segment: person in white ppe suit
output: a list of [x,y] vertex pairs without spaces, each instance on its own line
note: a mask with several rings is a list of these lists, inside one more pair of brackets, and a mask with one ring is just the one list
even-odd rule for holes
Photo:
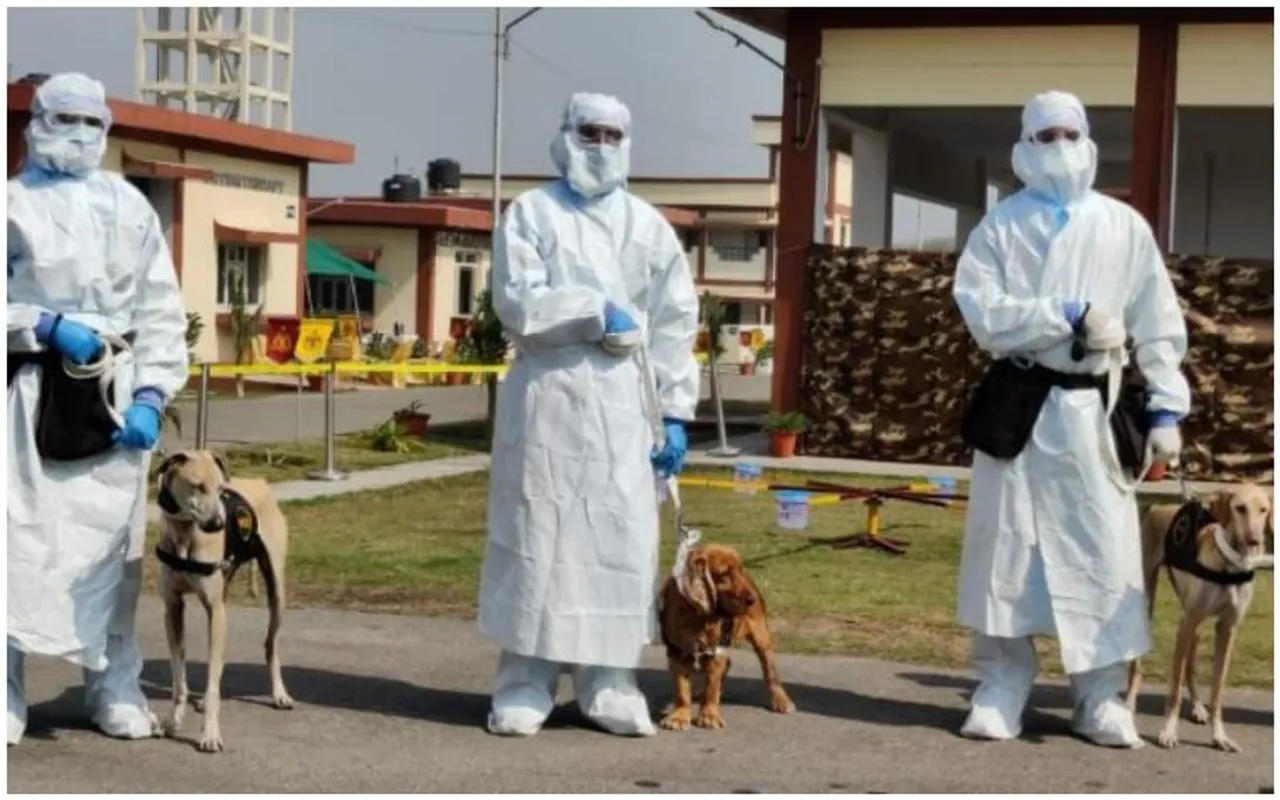
[[[149,453],[159,436],[164,407],[187,381],[186,315],[164,233],[148,199],[121,176],[99,169],[112,119],[102,84],[80,73],[53,75],[36,89],[25,134],[27,151],[23,171],[8,183],[8,344],[10,367],[8,391],[8,675],[8,743],[17,745],[25,730],[24,653],[60,657],[83,668],[89,716],[109,736],[132,739],[153,736],[157,728],[139,684],[142,662],[134,634],[134,616],[141,586]],[[41,413],[41,366],[22,362],[46,351],[57,355],[63,368],[113,366],[114,397],[107,397],[117,420],[103,453],[76,460],[45,459],[36,436]],[[112,359],[106,348],[116,340],[123,346]]]
[[[659,532],[656,474],[680,472],[687,444],[683,422],[693,419],[699,388],[699,369],[693,352],[698,324],[698,299],[684,249],[671,226],[654,207],[625,190],[631,141],[629,109],[613,97],[581,93],[572,96],[550,150],[562,180],[522,194],[510,204],[496,233],[492,279],[493,304],[518,353],[499,397],[487,509],[488,534],[480,584],[479,629],[502,648],[487,728],[499,735],[533,735],[550,715],[561,670],[571,671],[578,707],[595,724],[617,735],[646,736],[656,732],[647,704],[634,679],[634,669],[654,631]],[[666,435],[665,447],[654,453],[654,432],[642,400],[642,380],[654,380]],[[644,343],[654,375],[643,376],[637,349]]]
[[[1019,737],[1022,717],[1038,669],[1032,635],[1056,635],[1074,694],[1073,730],[1099,745],[1141,747],[1132,715],[1119,699],[1128,661],[1146,653],[1151,645],[1146,613],[1134,475],[1117,472],[1103,391],[1053,386],[1022,451],[1008,461],[975,452],[960,571],[958,620],[974,631],[972,660],[979,681],[962,733],[970,738],[1000,740]],[[1190,410],[1190,388],[1180,369],[1187,345],[1185,322],[1157,243],[1146,221],[1130,206],[1092,190],[1099,163],[1084,107],[1074,95],[1053,91],[1033,97],[1022,112],[1022,135],[1012,151],[1013,169],[1025,187],[993,208],[971,234],[957,265],[954,299],[976,344],[997,358],[1018,357],[1062,374],[1101,376],[1123,355],[1127,337],[1150,390],[1148,461],[1174,464],[1181,449],[1180,422]],[[1073,336],[1088,346],[1081,361],[1071,357]]]

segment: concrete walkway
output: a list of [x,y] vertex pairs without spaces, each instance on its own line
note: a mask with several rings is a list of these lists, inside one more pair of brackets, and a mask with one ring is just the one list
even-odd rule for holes
[[[562,685],[562,706],[540,734],[530,739],[502,739],[483,732],[496,661],[495,647],[479,638],[472,621],[290,609],[281,638],[285,680],[298,706],[290,712],[268,707],[268,680],[262,661],[263,610],[240,607],[230,613],[222,724],[226,752],[209,756],[194,749],[202,716],[192,711],[176,740],[115,741],[86,728],[78,670],[62,662],[31,658],[26,669],[30,717],[28,738],[8,752],[8,790],[14,792],[243,793],[486,793],[728,793],[1255,793],[1273,781],[1273,695],[1263,691],[1228,691],[1226,704],[1227,731],[1245,751],[1231,756],[1208,748],[1209,729],[1184,721],[1179,749],[1106,750],[1084,743],[1069,734],[1070,697],[1062,681],[1042,681],[1033,695],[1022,740],[1002,743],[975,743],[956,736],[972,686],[969,674],[847,657],[779,656],[780,673],[799,711],[784,717],[766,711],[758,666],[749,651],[737,651],[725,698],[726,730],[667,733],[646,739],[619,739],[591,729],[571,705],[567,679]],[[138,611],[138,629],[146,662],[142,680],[157,713],[168,714],[170,675],[159,601],[147,596]],[[647,650],[639,680],[657,714],[673,694],[660,648]],[[205,624],[202,612],[188,609],[188,673],[194,692],[204,688]],[[1149,687],[1141,702],[1138,728],[1146,738],[1159,731],[1160,687]]]
[[[763,433],[731,439],[728,444],[741,449],[741,454],[733,457],[712,456],[707,449],[697,450],[690,453],[686,463],[702,466],[717,466],[732,467],[735,462],[745,460],[760,466],[766,471],[784,471],[838,474],[853,474],[913,478],[935,478],[947,477],[966,482],[970,477],[971,469],[961,467],[805,456],[782,459],[770,457],[767,437]],[[1143,483],[1142,493],[1166,495],[1181,495],[1181,484],[1174,479],[1155,482]],[[1231,485],[1224,483],[1189,481],[1188,487],[1198,493],[1210,493]]]

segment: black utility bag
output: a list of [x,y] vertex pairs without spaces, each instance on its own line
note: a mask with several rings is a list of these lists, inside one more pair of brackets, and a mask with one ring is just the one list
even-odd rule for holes
[[966,444],[994,458],[1005,460],[1013,459],[1024,449],[1050,391],[1055,386],[1068,390],[1083,389],[1105,390],[1105,377],[1061,373],[1035,363],[1025,366],[1009,358],[995,361],[974,391],[961,423],[961,433]]
[[1136,478],[1140,475],[1146,455],[1148,438],[1151,428],[1148,406],[1150,395],[1145,378],[1131,360],[1121,373],[1121,384],[1118,399],[1109,420],[1119,462],[1127,470]]
[[[112,436],[118,428],[104,401],[98,378],[74,378],[66,373],[61,354],[51,349],[36,353],[8,353],[7,386],[11,387],[14,377],[23,366],[34,364],[40,369],[40,384],[35,425],[36,448],[42,458],[53,461],[78,461],[99,455],[114,447]],[[115,384],[113,380],[106,394],[114,398]],[[107,344],[116,355],[122,348]],[[131,342],[133,335],[126,335],[125,340]]]

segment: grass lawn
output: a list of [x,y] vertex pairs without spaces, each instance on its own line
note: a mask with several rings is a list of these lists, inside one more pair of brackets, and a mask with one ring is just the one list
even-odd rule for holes
[[[742,553],[767,599],[781,650],[791,652],[838,653],[952,667],[967,667],[969,636],[953,622],[963,511],[892,502],[884,507],[885,533],[912,542],[907,556],[897,557],[870,550],[833,550],[822,541],[862,530],[863,506],[851,503],[813,507],[808,531],[788,532],[775,528],[771,497],[684,486],[687,522],[703,531],[703,540],[730,543]],[[287,505],[292,533],[289,574],[290,604],[338,607],[373,611],[471,616],[473,612],[483,547],[485,477],[484,473],[378,491]],[[1273,575],[1260,572],[1256,595],[1237,642],[1231,672],[1232,684],[1268,688],[1273,682]],[[1146,664],[1151,681],[1163,680],[1174,639],[1176,601],[1163,575],[1155,631],[1156,651]],[[1042,667],[1050,674],[1060,673],[1055,647],[1041,641]],[[906,480],[830,476],[832,482],[863,485],[902,483]],[[668,568],[675,541],[669,523],[664,530],[663,565]],[[1212,646],[1200,647],[1202,686],[1208,683]],[[771,473],[769,480],[802,483],[808,476]],[[244,598],[246,581],[239,579],[234,594]],[[690,472],[725,477],[728,470]]]

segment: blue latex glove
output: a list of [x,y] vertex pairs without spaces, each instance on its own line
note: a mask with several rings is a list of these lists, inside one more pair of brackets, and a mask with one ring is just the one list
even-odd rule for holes
[[1084,303],[1079,301],[1070,300],[1062,302],[1063,314],[1066,320],[1074,327],[1084,315],[1086,307]]
[[87,364],[95,360],[105,347],[104,342],[92,329],[78,322],[58,316],[42,313],[36,324],[35,331],[38,341],[56,350],[73,363],[79,365]]
[[688,447],[687,436],[683,421],[671,419],[664,419],[664,428],[666,439],[665,445],[660,450],[656,448],[651,455],[651,461],[654,466],[663,476],[676,475],[682,472]]
[[624,311],[608,300],[605,306],[605,335],[634,331],[638,329],[636,322]]
[[1178,426],[1180,421],[1179,417],[1175,412],[1161,410],[1152,412],[1149,415],[1150,424],[1152,428],[1165,428]]
[[124,413],[125,426],[115,431],[112,438],[114,442],[128,448],[140,450],[149,450],[155,447],[159,440],[164,404],[163,395],[156,389],[149,387],[143,387],[134,392],[134,401]]

